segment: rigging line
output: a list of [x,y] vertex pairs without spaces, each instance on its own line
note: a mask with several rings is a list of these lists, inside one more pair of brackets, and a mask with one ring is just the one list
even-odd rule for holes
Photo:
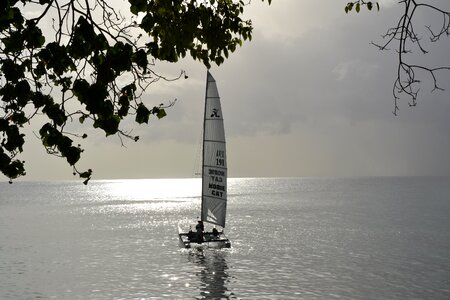
[[196,150],[194,162],[193,171],[194,176],[201,176],[202,174],[202,157],[203,145],[202,141],[203,137],[203,127],[202,125],[202,130],[200,130],[200,135],[197,141],[197,145]]

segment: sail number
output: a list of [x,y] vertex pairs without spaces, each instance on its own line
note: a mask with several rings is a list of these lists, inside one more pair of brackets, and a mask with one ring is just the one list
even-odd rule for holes
[[213,169],[209,169],[208,176],[209,174],[209,181],[208,188],[210,195],[221,198],[226,197],[226,173],[222,170]]
[[225,151],[223,150],[217,150],[216,155],[216,165],[218,166],[220,166],[224,167],[225,165]]

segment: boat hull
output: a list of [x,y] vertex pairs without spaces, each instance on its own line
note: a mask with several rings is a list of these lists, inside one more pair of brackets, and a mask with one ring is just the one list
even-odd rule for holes
[[231,248],[231,243],[229,239],[225,237],[222,231],[217,234],[206,232],[203,235],[203,240],[199,241],[194,238],[190,237],[190,233],[179,233],[179,243],[180,247],[188,249],[191,248],[211,248],[218,249],[227,248]]

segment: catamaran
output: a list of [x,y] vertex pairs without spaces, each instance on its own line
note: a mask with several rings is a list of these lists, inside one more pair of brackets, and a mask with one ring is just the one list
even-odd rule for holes
[[[202,167],[202,176],[201,215],[195,231],[183,232],[179,225],[179,236],[180,246],[187,248],[202,246],[214,248],[231,248],[231,243],[224,233],[225,222],[226,218],[227,196],[227,172],[225,136],[222,111],[216,81],[208,70],[207,75],[203,128]],[[215,226],[220,226],[220,230],[214,227],[209,231],[205,231],[204,226],[204,222],[209,223]]]

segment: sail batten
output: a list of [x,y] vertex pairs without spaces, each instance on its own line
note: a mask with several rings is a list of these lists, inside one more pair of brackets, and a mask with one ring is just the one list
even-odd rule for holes
[[225,227],[227,191],[227,172],[225,136],[222,111],[218,92],[215,80],[208,70],[207,75],[207,83],[205,95],[205,101],[203,141],[202,178],[202,196],[201,219],[203,221]]
[[[226,168],[216,167],[217,169],[228,170]],[[205,165],[205,167],[215,167],[213,166],[209,166]]]

